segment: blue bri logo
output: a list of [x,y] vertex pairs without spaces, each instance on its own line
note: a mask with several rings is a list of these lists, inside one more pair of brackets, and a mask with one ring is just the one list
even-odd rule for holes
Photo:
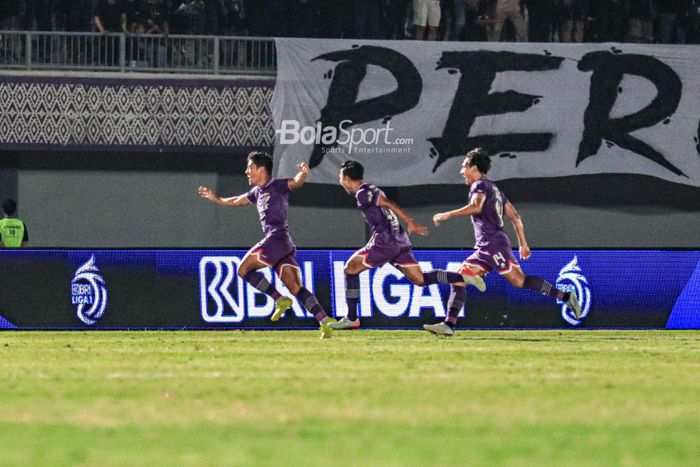
[[107,306],[108,296],[104,279],[100,274],[99,270],[95,264],[95,258],[93,254],[90,259],[77,270],[71,284],[72,304],[77,306],[77,317],[84,323],[88,325],[94,325],[104,314]]
[[565,291],[575,291],[580,301],[582,312],[579,320],[575,319],[572,311],[561,301],[557,300],[561,307],[562,318],[573,326],[581,325],[581,319],[585,318],[589,313],[592,301],[591,291],[587,279],[583,274],[581,268],[578,264],[578,259],[576,255],[572,261],[561,269],[556,283],[556,287]]

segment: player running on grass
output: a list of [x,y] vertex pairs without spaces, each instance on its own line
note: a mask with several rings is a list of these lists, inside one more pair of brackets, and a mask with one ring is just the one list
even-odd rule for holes
[[[492,180],[486,177],[491,165],[491,160],[487,152],[478,148],[468,153],[462,164],[460,172],[470,189],[469,204],[456,210],[435,214],[433,220],[436,226],[452,218],[471,216],[476,239],[475,252],[463,262],[460,272],[470,270],[483,277],[495,269],[514,286],[520,288],[527,288],[563,301],[578,320],[581,313],[581,308],[575,291],[565,292],[555,288],[552,284],[536,276],[525,275],[513,254],[510,241],[503,229],[504,223],[504,216],[513,223],[520,247],[520,256],[522,260],[528,259],[531,253],[525,237],[524,225],[521,218],[513,206]],[[445,321],[435,324],[422,326],[428,331],[437,335],[454,335],[458,315],[466,299],[466,288],[452,285],[448,315]]]
[[300,172],[292,179],[275,179],[271,176],[273,163],[272,157],[268,153],[257,151],[249,153],[246,172],[249,184],[254,186],[248,193],[228,198],[222,198],[208,188],[200,186],[198,191],[201,196],[217,204],[236,207],[255,203],[259,213],[260,220],[265,237],[247,252],[238,269],[238,275],[258,290],[275,299],[275,310],[270,320],[277,321],[292,306],[292,299],[281,295],[258,270],[267,267],[273,268],[287,288],[298,300],[301,305],[312,314],[320,324],[322,339],[331,337],[332,329],[328,326],[336,320],[327,315],[315,296],[301,284],[300,269],[295,257],[296,247],[290,235],[287,222],[289,193],[303,185],[309,173],[309,167],[303,163],[296,165]]
[[[412,252],[412,247],[408,234],[415,233],[422,235],[428,235],[427,228],[417,223],[397,204],[387,199],[384,193],[376,186],[363,182],[364,168],[358,161],[347,161],[342,164],[339,175],[339,182],[350,195],[354,195],[366,221],[372,231],[372,235],[367,245],[354,253],[346,263],[344,269],[346,284],[346,300],[348,308],[348,315],[330,326],[335,329],[356,329],[360,327],[357,308],[359,297],[359,275],[362,271],[389,263],[401,271],[414,285],[421,286],[435,284],[452,284],[465,288],[467,284],[475,285],[481,291],[485,291],[485,284],[481,276],[469,270],[465,270],[463,275],[442,270],[435,270],[424,273],[421,269]],[[406,222],[406,230],[401,224],[397,216]]]

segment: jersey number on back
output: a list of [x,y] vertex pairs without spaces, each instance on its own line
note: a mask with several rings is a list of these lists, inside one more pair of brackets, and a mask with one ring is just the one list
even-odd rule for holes
[[504,226],[503,214],[504,214],[503,200],[499,189],[494,186],[495,206],[496,212],[498,216],[499,220],[499,226],[502,227]]
[[[385,207],[381,207],[382,211],[389,222],[390,225],[393,232],[398,232],[400,228],[400,224],[398,218],[392,210]],[[378,195],[383,196],[386,200],[386,196],[384,192],[380,190],[376,190],[378,191]],[[370,190],[369,195],[370,202],[372,198],[372,193]],[[372,184],[372,188],[376,188],[373,186]]]
[[390,209],[384,207],[382,208],[381,208],[390,224],[392,231],[396,232],[400,229],[400,224],[398,219],[394,212]]

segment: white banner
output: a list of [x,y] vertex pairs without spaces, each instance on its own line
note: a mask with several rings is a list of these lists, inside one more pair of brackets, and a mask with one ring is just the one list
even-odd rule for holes
[[476,146],[488,149],[494,156],[490,176],[495,179],[550,177],[606,173],[642,174],[700,187],[700,46],[650,46],[627,44],[532,44],[276,39],[278,75],[271,105],[275,128],[275,160],[278,176],[293,176],[298,162],[306,161],[314,168],[309,182],[337,183],[339,166],[347,159],[359,160],[366,167],[366,178],[382,185],[398,186],[431,184],[464,183],[458,172],[465,153]]

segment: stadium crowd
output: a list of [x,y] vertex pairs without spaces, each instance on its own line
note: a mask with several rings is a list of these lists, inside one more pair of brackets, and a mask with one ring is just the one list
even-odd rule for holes
[[700,43],[700,0],[0,0],[0,30],[81,31],[120,32],[134,34],[200,34],[229,36],[296,37],[489,41],[582,42]]

